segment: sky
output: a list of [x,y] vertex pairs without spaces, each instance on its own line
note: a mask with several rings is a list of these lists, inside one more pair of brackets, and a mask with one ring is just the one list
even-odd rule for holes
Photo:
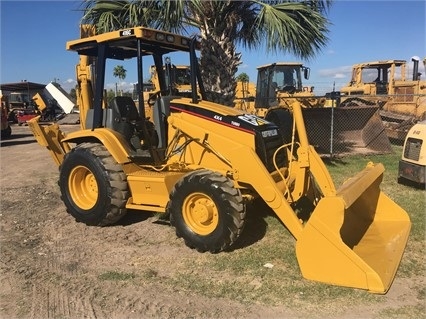
[[[422,0],[397,1],[393,0],[364,1],[342,0],[335,0],[326,17],[330,20],[327,45],[314,57],[309,60],[302,60],[286,52],[268,53],[261,49],[248,51],[238,46],[237,50],[242,53],[242,62],[237,73],[247,73],[251,82],[256,82],[258,66],[275,62],[301,62],[311,69],[309,80],[305,81],[304,85],[314,86],[316,94],[322,94],[344,86],[350,81],[352,64],[378,60],[399,59],[410,61],[413,56],[426,57],[426,1]],[[58,82],[67,92],[75,86],[75,66],[78,61],[78,54],[65,50],[66,41],[79,39],[79,23],[82,16],[81,5],[82,1],[10,1],[0,0],[0,30],[1,34],[0,59],[0,84],[25,81],[47,84],[53,81]],[[132,88],[137,79],[136,67],[135,63],[129,64],[114,60],[114,64],[108,64],[106,78],[107,88],[115,88],[117,81],[124,90]],[[125,81],[120,81],[113,76],[113,67],[122,64],[127,71]],[[189,64],[181,57],[172,57],[173,64]],[[426,71],[421,67],[420,71],[424,80]],[[148,79],[148,67],[146,67],[144,80]]]

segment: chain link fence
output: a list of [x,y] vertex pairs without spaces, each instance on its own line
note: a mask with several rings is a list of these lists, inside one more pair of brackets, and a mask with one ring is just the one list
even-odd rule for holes
[[373,106],[335,107],[333,104],[331,107],[319,108],[304,108],[303,113],[309,141],[321,155],[340,156],[358,154],[384,154],[392,152],[391,145],[381,118],[379,112],[379,107]]

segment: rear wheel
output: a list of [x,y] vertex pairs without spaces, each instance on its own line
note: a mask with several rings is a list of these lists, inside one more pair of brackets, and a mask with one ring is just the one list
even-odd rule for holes
[[224,176],[218,173],[207,170],[198,170],[183,177],[175,186],[170,195],[170,200],[166,211],[170,214],[171,224],[175,227],[177,236],[183,238],[187,246],[202,252],[208,251],[214,253],[227,249],[235,242],[240,235],[243,229],[245,220],[245,207],[240,191],[234,187],[232,182]]
[[121,167],[113,158],[103,145],[95,143],[83,143],[66,155],[60,170],[60,175],[59,184],[61,191],[63,201],[67,208],[67,210],[75,219],[88,225],[95,225],[102,226],[114,223],[126,214],[126,210],[125,206],[129,195],[126,177]]

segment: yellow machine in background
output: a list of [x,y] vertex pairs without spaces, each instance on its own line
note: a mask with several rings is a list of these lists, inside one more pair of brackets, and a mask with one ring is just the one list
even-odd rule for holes
[[399,162],[398,182],[410,181],[420,186],[425,186],[426,180],[426,120],[418,123],[411,127],[404,142],[402,156]]
[[336,151],[341,154],[356,153],[391,153],[392,149],[379,114],[379,108],[375,106],[363,106],[347,108],[341,108],[336,105],[326,105],[327,100],[326,96],[315,96],[313,87],[303,85],[303,79],[309,80],[310,69],[299,63],[279,62],[258,67],[258,72],[255,101],[250,105],[249,109],[252,113],[271,121],[277,125],[284,136],[288,136],[291,132],[291,119],[294,105],[298,103],[302,105],[302,110],[307,132],[310,142],[320,154],[331,154]]
[[[397,141],[403,142],[407,133],[412,125],[419,121],[426,119],[426,80],[420,78],[419,67],[419,57],[413,57],[413,72],[411,80],[407,76],[407,62],[404,60],[389,60],[369,62],[357,64],[352,67],[352,77],[350,83],[340,90],[341,96],[341,101],[340,105],[344,107],[364,105],[375,105],[380,107],[380,114],[385,126],[388,137]],[[426,73],[426,57],[423,61]]]
[[254,103],[256,91],[256,85],[252,82],[241,81],[237,81],[237,85],[235,94],[234,107],[237,109],[247,113],[254,114]]
[[[297,259],[304,277],[331,284],[363,289],[376,293],[385,293],[391,285],[404,251],[409,234],[411,223],[407,213],[380,190],[384,165],[369,163],[365,169],[336,189],[326,167],[313,147],[309,145],[300,102],[293,105],[292,135],[286,137],[290,142],[284,143],[276,125],[254,115],[204,100],[205,94],[198,72],[196,50],[199,44],[196,39],[142,27],[135,27],[67,42],[67,49],[80,54],[80,62],[77,67],[78,94],[82,129],[65,135],[57,125],[40,126],[36,120],[30,120],[30,126],[39,144],[46,146],[60,169],[59,182],[62,198],[67,210],[76,220],[87,224],[100,226],[114,223],[124,216],[128,209],[168,214],[178,237],[182,237],[187,246],[201,252],[220,252],[232,246],[242,234],[246,218],[246,203],[261,197],[295,238]],[[138,82],[142,84],[142,64],[149,56],[153,57],[155,67],[159,77],[160,91],[150,97],[153,113],[152,119],[147,119],[144,112],[143,85],[138,86],[139,110],[131,98],[117,96],[109,104],[104,102],[106,59],[132,59],[138,72]],[[168,90],[164,72],[163,57],[174,52],[186,52],[190,61],[191,97],[176,96]]]
[[[184,97],[191,97],[190,69],[190,65],[173,65],[170,57],[164,57],[164,72],[165,82],[167,89],[163,91],[163,94],[171,94]],[[150,82],[143,85],[143,99],[145,103],[145,112],[147,118],[152,118],[153,116],[152,104],[148,103],[151,97],[161,91],[160,80],[155,65],[150,65]],[[134,101],[138,106],[138,100]]]
[[264,117],[269,109],[278,107],[282,108],[291,109],[293,104],[297,101],[305,108],[311,108],[324,107],[325,101],[324,97],[315,96],[313,92],[315,88],[303,85],[303,78],[308,81],[311,69],[298,62],[278,62],[257,67],[258,73],[257,80],[255,106],[254,104],[255,114]]
[[[168,57],[166,57],[164,63],[165,64],[164,69],[166,80],[166,84],[169,89],[174,90],[175,95],[179,95],[189,97],[191,96],[190,69],[189,65],[175,65],[171,63],[171,59]],[[150,69],[151,78],[151,82],[153,85],[153,91],[160,91],[159,75],[156,71],[155,66],[151,66]]]

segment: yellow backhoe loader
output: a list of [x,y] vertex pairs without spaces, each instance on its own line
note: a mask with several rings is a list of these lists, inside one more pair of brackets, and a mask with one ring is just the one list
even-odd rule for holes
[[[246,202],[261,197],[295,238],[296,254],[304,278],[336,285],[358,288],[381,294],[388,290],[395,276],[408,239],[411,223],[407,213],[379,189],[385,167],[381,164],[368,164],[365,169],[336,189],[327,168],[308,141],[300,105],[296,104],[293,109],[294,119],[292,126],[297,135],[297,144],[294,136],[288,138],[292,142],[284,144],[277,126],[261,118],[224,106],[206,101],[196,56],[199,43],[196,39],[143,27],[136,27],[68,41],[66,48],[80,54],[80,62],[77,67],[78,95],[82,129],[65,135],[57,125],[41,126],[36,119],[30,120],[30,127],[39,144],[46,147],[59,167],[59,186],[66,209],[75,219],[88,225],[107,225],[117,222],[129,209],[169,214],[171,224],[187,246],[201,252],[220,252],[232,246],[242,233],[246,217]],[[153,57],[161,89],[148,100],[154,111],[153,123],[145,117],[142,85],[138,88],[139,111],[131,98],[117,96],[109,104],[105,102],[104,87],[106,61],[110,59],[133,59],[137,68],[138,82],[142,83],[143,63],[149,56]],[[164,75],[163,56],[175,52],[186,52],[190,60],[191,98],[169,95]],[[301,201],[309,203],[302,214],[295,208]]]

